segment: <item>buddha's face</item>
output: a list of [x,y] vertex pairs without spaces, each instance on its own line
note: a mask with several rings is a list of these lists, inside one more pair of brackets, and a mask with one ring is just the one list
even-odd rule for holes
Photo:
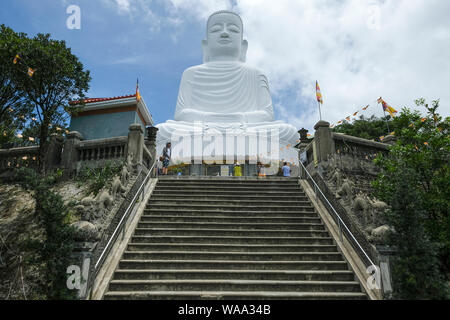
[[241,58],[241,54],[243,41],[243,28],[241,20],[237,15],[229,13],[219,13],[214,15],[208,20],[207,31],[207,44],[209,59],[209,61],[220,60],[226,60],[237,61]]

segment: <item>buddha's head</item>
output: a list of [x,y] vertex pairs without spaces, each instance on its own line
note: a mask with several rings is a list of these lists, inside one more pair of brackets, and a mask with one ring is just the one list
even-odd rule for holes
[[247,41],[243,39],[243,25],[241,17],[232,11],[219,11],[214,13],[208,18],[207,25],[207,39],[202,41],[203,55],[203,62],[224,61],[238,61],[245,62],[245,59],[248,46]]

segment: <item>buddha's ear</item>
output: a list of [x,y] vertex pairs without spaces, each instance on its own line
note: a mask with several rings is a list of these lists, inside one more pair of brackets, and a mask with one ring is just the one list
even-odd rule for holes
[[246,55],[248,48],[248,42],[247,40],[243,40],[242,43],[241,50],[240,61],[244,63],[246,60]]
[[202,39],[202,43],[203,59],[203,63],[205,63],[209,62],[210,58],[209,57],[208,42],[205,38],[203,41]]

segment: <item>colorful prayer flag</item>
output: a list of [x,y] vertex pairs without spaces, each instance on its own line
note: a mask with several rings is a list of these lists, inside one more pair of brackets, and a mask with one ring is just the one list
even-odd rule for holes
[[386,111],[392,116],[390,117],[395,117],[395,113],[397,113],[397,111],[386,103],[381,97],[377,100],[377,102],[382,104],[383,109],[386,113]]
[[321,93],[320,88],[318,84],[318,81],[316,81],[316,93],[317,101],[322,104],[323,104],[323,98]]
[[364,110],[364,111],[368,109],[367,108],[370,106],[368,105],[365,107],[361,109]]
[[385,137],[386,136],[381,136],[379,137],[380,141],[383,141]]
[[357,115],[359,111],[358,111],[354,113],[353,116],[356,116]]
[[17,64],[18,60],[19,58],[20,60],[20,57],[17,53],[13,61],[14,64]]
[[139,85],[139,80],[137,79],[136,95],[137,102],[141,101],[140,100]]
[[28,68],[28,74],[30,77],[31,78],[36,70],[37,69]]
[[350,121],[350,116],[349,116],[345,118],[347,121]]

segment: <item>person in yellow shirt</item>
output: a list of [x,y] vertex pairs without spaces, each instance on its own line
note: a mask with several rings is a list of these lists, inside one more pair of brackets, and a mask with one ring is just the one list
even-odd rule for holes
[[241,168],[239,162],[236,162],[235,166],[234,167],[234,176],[242,176],[242,173]]

